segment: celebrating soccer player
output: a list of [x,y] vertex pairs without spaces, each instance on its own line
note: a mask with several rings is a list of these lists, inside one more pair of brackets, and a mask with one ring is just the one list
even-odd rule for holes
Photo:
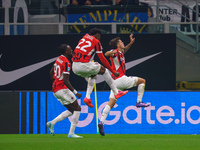
[[[119,76],[117,77],[112,74],[112,78],[113,78],[117,88],[121,90],[133,88],[132,87],[138,86],[138,90],[137,88],[138,93],[136,105],[136,107],[147,107],[151,104],[146,104],[142,102],[142,98],[144,93],[145,83],[146,82],[145,79],[139,77],[133,76],[126,76],[126,70],[124,53],[126,53],[130,48],[133,43],[134,43],[135,39],[134,37],[133,39],[133,34],[130,34],[130,42],[128,45],[124,46],[124,44],[120,38],[121,37],[117,37],[113,39],[109,42],[109,47],[110,45],[111,50],[106,52],[105,55],[110,57],[112,68],[113,70],[119,72]],[[100,123],[98,125],[100,134],[103,136],[105,135],[104,130],[104,123],[110,110],[115,104],[118,98],[114,97],[113,91],[111,90],[108,104],[105,107],[102,114]]]
[[57,59],[52,68],[50,72],[50,75],[53,82],[52,88],[53,92],[54,95],[57,99],[63,106],[67,108],[67,110],[63,112],[54,119],[53,120],[48,122],[47,125],[51,134],[54,135],[54,126],[57,122],[61,121],[70,116],[73,115],[72,118],[71,125],[68,136],[70,138],[81,138],[83,137],[75,134],[74,135],[75,128],[78,123],[81,110],[80,105],[79,107],[76,97],[76,95],[79,99],[82,95],[82,94],[77,92],[70,83],[69,78],[71,68],[71,64],[69,60],[71,60],[73,50],[72,50],[70,46],[66,44],[62,44],[59,48],[59,51],[61,54]]

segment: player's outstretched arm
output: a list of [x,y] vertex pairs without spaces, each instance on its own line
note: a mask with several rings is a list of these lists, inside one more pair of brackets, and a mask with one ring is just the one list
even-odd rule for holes
[[117,53],[117,50],[112,50],[114,51],[107,51],[105,54],[106,57],[108,57],[112,56]]
[[115,72],[111,67],[109,63],[102,53],[97,53],[98,56],[100,60],[107,69],[109,69],[114,75]]
[[133,43],[134,43],[135,39],[134,37],[133,39],[133,34],[130,34],[130,43],[124,47],[124,53],[126,53],[130,48]]

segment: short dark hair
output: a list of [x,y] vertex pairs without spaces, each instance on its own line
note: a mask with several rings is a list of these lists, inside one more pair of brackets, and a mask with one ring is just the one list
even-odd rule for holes
[[110,48],[112,49],[116,49],[117,47],[117,45],[120,39],[120,37],[115,37],[117,38],[112,39],[109,43]]
[[101,30],[97,28],[94,28],[90,30],[89,35],[94,35],[98,33],[101,34]]
[[59,50],[60,54],[64,54],[66,52],[68,44],[62,44],[58,47],[58,52]]

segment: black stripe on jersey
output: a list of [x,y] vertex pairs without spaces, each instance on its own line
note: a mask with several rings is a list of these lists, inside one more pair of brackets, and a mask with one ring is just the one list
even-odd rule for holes
[[[71,68],[66,61],[65,66],[65,71],[64,72],[70,72]],[[68,67],[70,67],[70,70],[68,71]]]
[[98,43],[98,48],[99,50],[97,51],[101,51],[101,45],[102,44]]
[[123,65],[120,59],[120,54],[121,56],[120,52],[117,56],[118,58],[118,60],[122,69],[123,73],[125,74],[124,66]]

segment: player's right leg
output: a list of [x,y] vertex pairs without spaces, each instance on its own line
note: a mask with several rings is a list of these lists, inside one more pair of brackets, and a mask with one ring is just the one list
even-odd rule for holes
[[85,103],[90,107],[91,107],[92,109],[93,105],[91,101],[90,96],[93,90],[95,82],[96,82],[97,76],[95,75],[96,76],[92,76],[92,77],[88,79],[88,83],[87,87],[86,96],[84,99],[84,103]]
[[97,62],[90,62],[86,63],[74,62],[72,66],[72,69],[75,74],[85,78],[89,78],[88,81],[87,89],[86,93],[86,97],[84,99],[84,103],[86,103],[89,107],[93,107],[90,97],[91,94],[93,90],[95,81],[96,81],[96,76],[98,73],[101,67],[101,65]]
[[145,104],[146,103],[142,102],[142,98],[144,93],[145,85],[145,79],[140,78],[135,76],[129,76],[129,77],[124,75],[124,76],[121,77],[115,80],[115,81],[117,88],[122,89],[130,89],[130,88],[138,86],[138,90],[137,88],[138,93],[136,105],[136,107],[147,107],[151,105],[149,103]]
[[150,106],[150,103],[146,103],[142,102],[143,95],[144,93],[146,80],[142,78],[138,77],[137,85],[138,87],[137,91],[138,93],[136,105],[136,107],[140,108],[141,107],[146,107]]

